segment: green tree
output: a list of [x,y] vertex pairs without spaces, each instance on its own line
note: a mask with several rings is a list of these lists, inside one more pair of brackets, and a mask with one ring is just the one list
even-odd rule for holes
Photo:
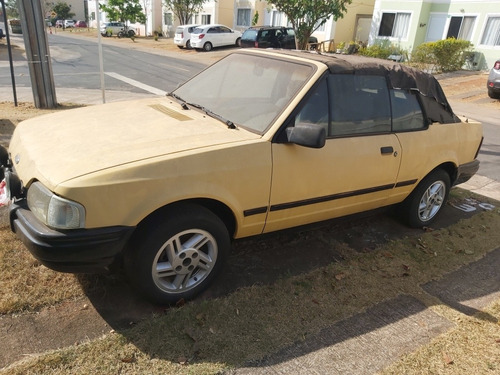
[[11,19],[18,19],[19,17],[19,11],[17,3],[17,0],[6,0],[5,3],[7,17]]
[[309,38],[315,30],[327,22],[332,15],[335,21],[343,16],[347,10],[346,5],[350,4],[353,0],[270,0],[270,3],[274,5],[278,11],[284,12],[295,31],[296,37],[296,45],[297,49],[306,49]]
[[108,16],[111,20],[124,22],[128,21],[134,23],[132,22],[146,23],[146,17],[144,13],[141,5],[138,0],[108,0],[106,4],[100,4],[99,6],[101,10],[106,12]]
[[71,11],[71,6],[64,2],[57,2],[52,8],[52,9],[57,15],[57,19],[63,19],[61,20],[70,19],[76,14],[72,12]]
[[199,13],[203,8],[203,4],[208,0],[164,0],[163,4],[166,8],[171,10],[179,21],[181,25],[184,25],[190,23],[190,20],[194,14]]

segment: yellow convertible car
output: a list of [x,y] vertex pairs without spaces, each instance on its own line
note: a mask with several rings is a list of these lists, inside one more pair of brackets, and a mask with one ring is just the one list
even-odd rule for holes
[[34,256],[49,268],[67,272],[91,272],[122,264],[133,285],[159,305],[191,298],[205,289],[220,270],[234,239],[274,231],[395,204],[399,204],[410,226],[429,226],[444,205],[451,186],[467,181],[478,169],[477,155],[482,141],[481,123],[459,118],[453,113],[439,84],[433,76],[393,62],[348,55],[330,55],[300,51],[252,51],[242,50],[229,55],[195,76],[167,96],[81,108],[27,120],[17,126],[9,147],[0,151],[4,184],[3,193],[11,201],[10,212],[11,227]]

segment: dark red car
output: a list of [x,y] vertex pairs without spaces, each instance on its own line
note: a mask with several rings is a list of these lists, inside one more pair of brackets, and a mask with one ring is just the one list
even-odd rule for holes
[[88,27],[86,22],[81,20],[79,20],[76,22],[74,27],[79,28],[84,28]]

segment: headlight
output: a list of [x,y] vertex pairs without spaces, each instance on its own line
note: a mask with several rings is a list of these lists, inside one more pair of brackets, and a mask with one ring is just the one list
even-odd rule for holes
[[39,182],[35,182],[29,187],[27,197],[28,206],[32,212],[37,218],[48,226],[53,228],[64,229],[75,229],[84,227],[85,219],[85,209],[81,204],[59,197],[54,194]]

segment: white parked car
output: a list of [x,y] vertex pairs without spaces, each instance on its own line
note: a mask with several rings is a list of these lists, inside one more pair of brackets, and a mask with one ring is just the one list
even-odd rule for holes
[[192,48],[191,47],[191,41],[190,43],[191,35],[191,34],[195,28],[199,26],[198,24],[190,24],[186,25],[181,25],[177,27],[175,32],[174,39],[174,44],[176,44],[179,48],[183,48],[184,47],[188,49]]
[[192,31],[190,43],[192,48],[201,49],[205,51],[209,51],[216,47],[233,45],[240,46],[241,40],[241,32],[229,28],[223,25],[217,24],[212,25],[203,25],[196,28]]
[[64,20],[64,27],[67,28],[73,28],[75,25],[75,21],[73,20]]
[[125,32],[127,34],[122,36],[130,36],[131,37],[135,35],[136,33],[135,29],[133,27],[129,26],[122,22],[107,22],[109,23],[105,23],[101,24],[101,35],[104,36],[108,36],[117,35],[121,32]]

